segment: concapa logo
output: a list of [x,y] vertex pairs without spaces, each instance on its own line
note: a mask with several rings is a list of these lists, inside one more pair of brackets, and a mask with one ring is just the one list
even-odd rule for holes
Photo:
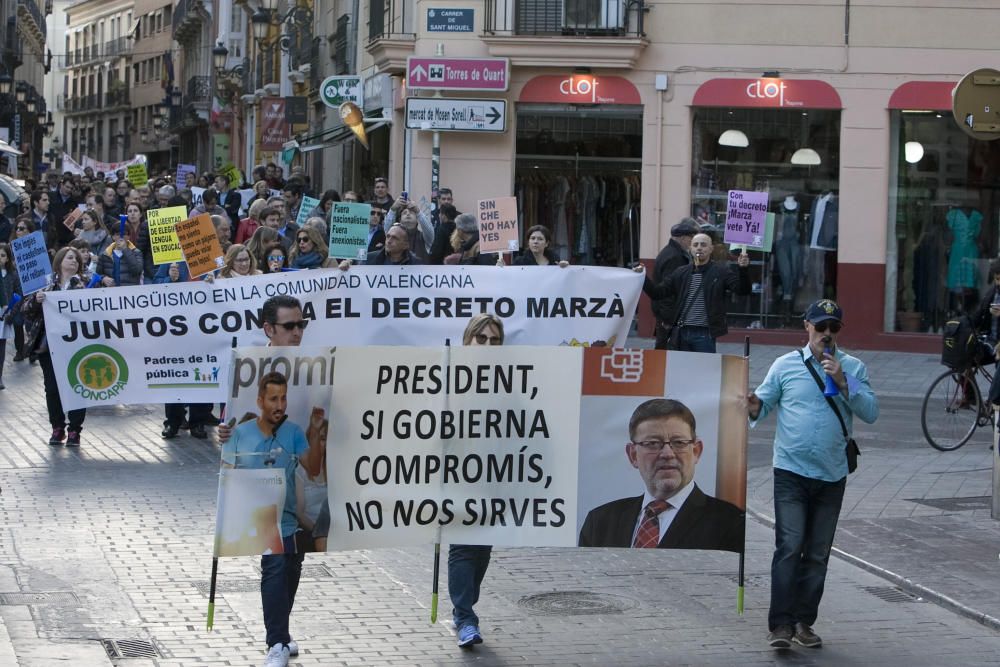
[[67,371],[70,385],[74,392],[89,400],[105,401],[121,393],[128,381],[128,367],[122,355],[115,350],[105,345],[94,344],[81,348],[70,359]]

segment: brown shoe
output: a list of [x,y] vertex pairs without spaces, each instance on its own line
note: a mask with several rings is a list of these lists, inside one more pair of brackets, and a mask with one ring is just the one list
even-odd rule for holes
[[795,624],[793,640],[796,643],[807,648],[820,648],[822,645],[822,640],[818,635],[814,633],[812,629],[809,625],[800,622]]
[[772,648],[783,649],[790,648],[794,632],[792,627],[788,625],[778,625],[773,631],[769,633],[767,639],[769,644]]

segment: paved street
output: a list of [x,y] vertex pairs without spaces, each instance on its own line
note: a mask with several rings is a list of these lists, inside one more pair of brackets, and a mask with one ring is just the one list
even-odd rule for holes
[[[987,432],[956,452],[939,453],[924,442],[919,429],[919,396],[941,369],[934,356],[880,352],[859,354],[868,363],[883,405],[879,423],[857,429],[863,453],[860,471],[850,478],[834,559],[817,630],[828,644],[821,650],[797,649],[778,655],[764,645],[771,545],[770,448],[773,420],[751,432],[746,615],[736,615],[736,555],[690,551],[643,553],[608,550],[496,549],[479,606],[486,643],[473,651],[459,651],[446,624],[429,624],[431,548],[335,553],[308,557],[291,627],[303,650],[295,665],[823,665],[882,664],[887,665],[996,664],[1000,649],[1000,524],[988,517],[992,459]],[[50,447],[38,366],[8,363],[0,399],[0,569],[0,666],[95,665],[257,665],[263,657],[257,562],[253,559],[223,559],[214,632],[204,631],[219,452],[213,444],[182,437],[168,443],[159,437],[161,414],[159,407],[103,408],[89,412],[80,451]],[[757,383],[781,348],[753,347],[750,383]],[[101,640],[115,640],[117,649],[151,657],[112,659]],[[450,617],[446,591],[442,590],[441,618]]]

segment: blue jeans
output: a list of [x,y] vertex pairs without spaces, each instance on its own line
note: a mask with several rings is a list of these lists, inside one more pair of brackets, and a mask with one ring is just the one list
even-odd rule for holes
[[448,557],[448,586],[453,608],[453,617],[457,630],[466,625],[479,625],[479,620],[473,609],[479,598],[481,585],[490,561],[492,545],[450,545]]
[[287,644],[291,638],[289,632],[289,620],[300,578],[304,554],[296,553],[294,535],[283,537],[284,554],[264,555],[261,559],[261,596],[266,635],[266,641],[268,648],[278,643]]
[[683,326],[681,330],[678,350],[695,352],[712,353],[716,353],[716,341],[711,335],[708,327]]
[[771,597],[768,619],[769,631],[780,625],[793,625],[798,622],[813,626],[818,614],[818,607],[823,594],[828,562],[846,485],[846,477],[834,483],[805,477],[788,471],[775,468],[773,472],[775,516],[775,549],[771,570]]

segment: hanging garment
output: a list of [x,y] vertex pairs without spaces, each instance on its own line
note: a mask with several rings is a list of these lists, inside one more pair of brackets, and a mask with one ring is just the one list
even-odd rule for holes
[[947,285],[950,290],[956,290],[976,287],[977,283],[976,259],[978,258],[978,248],[975,242],[981,230],[981,223],[984,216],[977,210],[973,209],[965,210],[957,208],[949,210],[946,217],[947,223],[952,232],[953,236],[948,265]]
[[838,235],[839,199],[830,192],[814,200],[811,213],[812,231],[810,242],[810,248],[821,250],[837,250]]

